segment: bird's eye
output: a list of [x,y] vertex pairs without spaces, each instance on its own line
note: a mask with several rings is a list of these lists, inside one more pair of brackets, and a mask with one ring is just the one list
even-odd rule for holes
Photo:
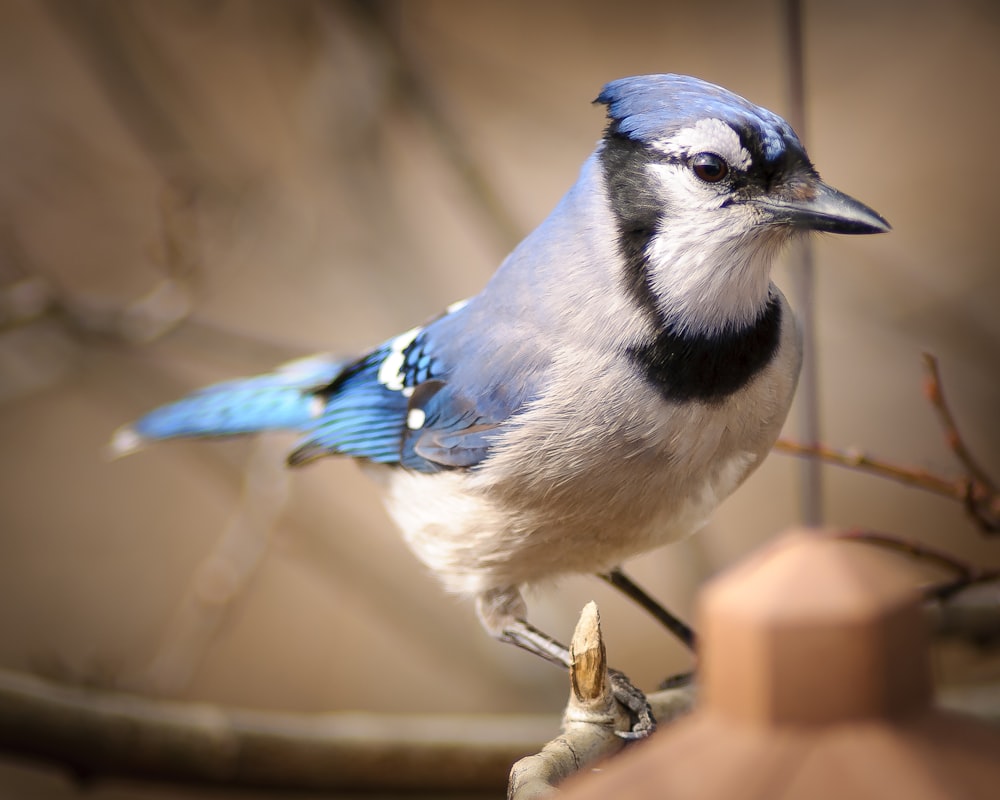
[[703,181],[709,183],[716,183],[724,179],[729,173],[729,166],[725,160],[716,154],[706,152],[695,155],[691,160],[691,166],[696,176]]

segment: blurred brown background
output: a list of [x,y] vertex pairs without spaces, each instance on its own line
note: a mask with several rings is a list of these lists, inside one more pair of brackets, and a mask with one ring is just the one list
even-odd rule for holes
[[[238,0],[0,0],[0,666],[163,696],[273,709],[505,712],[559,710],[565,699],[564,675],[545,664],[486,638],[470,606],[445,596],[405,549],[381,510],[376,491],[351,463],[331,460],[289,475],[281,469],[286,437],[250,443],[172,444],[117,462],[103,450],[113,431],[139,413],[206,382],[267,369],[284,359],[324,349],[348,353],[373,345],[478,290],[513,243],[540,221],[570,184],[602,131],[603,110],[589,105],[605,81],[633,73],[674,71],[718,82],[777,112],[787,112],[780,2],[346,2]],[[958,474],[921,390],[920,350],[939,355],[950,400],[969,442],[994,474],[1000,473],[998,347],[1000,343],[997,125],[1000,121],[1000,10],[987,0],[927,0],[905,3],[805,2],[807,146],[825,179],[881,211],[895,227],[888,236],[816,240],[821,407],[825,439],[947,474]],[[702,535],[634,562],[631,571],[670,607],[688,617],[700,581],[797,519],[797,463],[777,454],[720,510]],[[982,540],[953,503],[866,476],[825,470],[827,520],[906,534],[988,564],[1000,561],[999,545]],[[596,579],[579,578],[534,593],[531,614],[540,626],[565,639],[586,599],[600,603],[613,663],[646,687],[689,664],[683,649]],[[5,797],[74,797],[62,776],[0,764]],[[996,668],[953,653],[941,662],[954,681],[997,678]],[[138,790],[109,787],[91,793],[98,799],[140,796]]]

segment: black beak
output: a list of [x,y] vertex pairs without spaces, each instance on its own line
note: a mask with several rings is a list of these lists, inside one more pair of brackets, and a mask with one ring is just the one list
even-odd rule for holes
[[755,202],[772,217],[773,222],[803,229],[844,234],[863,234],[884,233],[891,230],[889,223],[879,214],[864,204],[817,179],[810,188],[813,195],[807,198],[787,198],[764,197]]

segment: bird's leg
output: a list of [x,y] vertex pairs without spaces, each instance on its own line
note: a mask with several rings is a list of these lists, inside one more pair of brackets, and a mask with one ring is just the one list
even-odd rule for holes
[[674,615],[638,585],[619,568],[615,568],[605,573],[598,573],[599,577],[606,581],[642,607],[663,625],[691,650],[695,651],[697,644],[697,636],[693,629]]
[[[534,626],[526,620],[526,607],[519,591],[514,586],[504,589],[487,591],[477,597],[477,613],[484,627],[498,640],[511,643],[556,665],[567,669],[571,668],[572,658],[569,648]],[[614,698],[629,710],[632,720],[631,731],[618,734],[624,738],[632,739],[644,738],[655,730],[656,725],[651,708],[643,692],[635,687],[624,673],[614,669],[608,669]]]
[[539,656],[551,663],[568,669],[571,665],[571,656],[568,648],[522,618],[514,618],[504,624],[501,634],[497,637],[502,641],[509,642],[526,651]]

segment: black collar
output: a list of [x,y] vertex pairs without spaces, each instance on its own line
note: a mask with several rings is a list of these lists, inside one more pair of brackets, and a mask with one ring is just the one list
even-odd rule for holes
[[781,334],[782,308],[773,292],[756,320],[744,327],[709,335],[695,335],[682,332],[659,309],[649,283],[649,265],[646,253],[647,246],[659,227],[663,215],[662,202],[649,187],[647,165],[659,157],[644,144],[609,130],[601,154],[605,185],[618,228],[618,247],[626,265],[622,278],[627,291],[653,322],[656,332],[651,341],[628,349],[628,355],[667,400],[678,402],[690,401],[719,402],[744,386],[771,361],[777,350]]
[[771,361],[777,350],[781,335],[782,309],[777,297],[772,294],[762,314],[751,324],[742,328],[710,335],[694,335],[679,332],[670,324],[662,326],[651,341],[628,349],[628,355],[666,399],[674,402],[699,401],[710,403],[720,402],[744,386]]

